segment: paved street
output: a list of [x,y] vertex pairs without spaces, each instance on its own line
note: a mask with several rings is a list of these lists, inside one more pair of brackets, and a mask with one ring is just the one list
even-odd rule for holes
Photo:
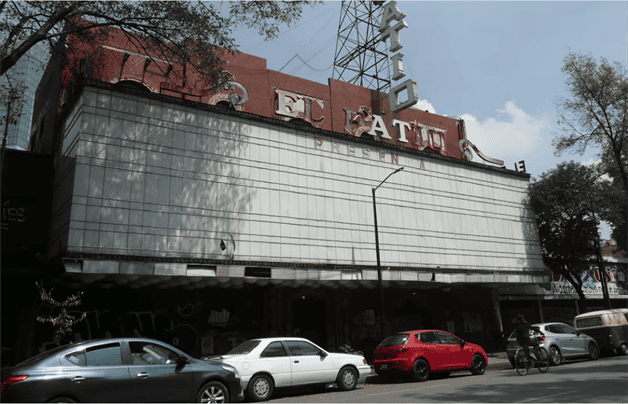
[[515,370],[504,365],[490,368],[484,376],[472,376],[469,371],[452,373],[450,377],[433,379],[423,383],[404,381],[379,384],[375,377],[362,389],[349,392],[340,392],[334,389],[322,394],[308,390],[290,390],[277,393],[273,402],[348,402],[352,403],[375,402],[464,402],[475,403],[498,402],[563,402],[567,403],[580,402],[625,402],[628,395],[628,357],[608,357],[593,361],[572,361],[557,367],[551,367],[544,375],[534,368],[527,376],[519,376]]

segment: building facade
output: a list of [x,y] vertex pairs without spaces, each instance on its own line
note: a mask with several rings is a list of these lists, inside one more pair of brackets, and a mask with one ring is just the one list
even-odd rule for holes
[[[265,60],[241,53],[230,57],[228,67],[234,79],[219,91],[197,90],[170,79],[146,57],[114,35],[69,75],[56,60],[49,65],[37,99],[31,139],[31,151],[52,155],[53,172],[46,249],[40,274],[61,298],[83,290],[82,304],[74,312],[87,312],[87,319],[75,325],[71,340],[134,334],[159,338],[195,355],[225,352],[247,338],[280,335],[300,335],[332,350],[347,342],[370,358],[383,336],[378,328],[383,313],[386,334],[425,327],[445,329],[494,351],[502,345],[506,329],[500,307],[501,291],[508,287],[550,288],[550,275],[543,264],[535,220],[527,198],[529,174],[469,161],[471,148],[478,150],[465,135],[463,121],[410,108],[394,113],[389,110],[387,95],[332,79],[325,85],[267,70]],[[56,344],[48,325],[36,322],[34,318],[54,313],[31,292],[15,313],[2,313],[4,318],[26,324],[13,349],[15,359]],[[377,189],[376,200],[384,305],[382,313],[376,261],[373,188],[401,166],[402,170]],[[32,278],[10,283],[30,291]]]

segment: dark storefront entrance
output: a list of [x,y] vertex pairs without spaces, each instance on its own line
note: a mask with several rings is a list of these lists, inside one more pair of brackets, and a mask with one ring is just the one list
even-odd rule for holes
[[[121,275],[97,276],[74,275],[44,282],[47,291],[54,287],[52,296],[60,302],[79,291],[83,292],[82,305],[70,309],[69,314],[87,313],[87,317],[73,327],[69,340],[132,336],[152,337],[173,345],[196,357],[212,354],[224,354],[246,339],[283,335],[294,335],[307,338],[331,351],[336,351],[343,343],[363,352],[367,360],[371,361],[375,347],[381,342],[378,289],[352,285],[351,289],[334,284],[299,287],[230,279],[219,280],[215,286],[195,289],[187,277],[174,278],[175,287],[164,287],[157,282],[159,277],[141,276],[125,277]],[[386,313],[386,333],[425,328],[449,330],[464,339],[481,345],[490,352],[498,329],[489,291],[481,288],[466,288],[445,292],[441,289],[420,290],[418,286],[389,286],[385,289]],[[3,348],[12,355],[3,356],[3,361],[20,361],[57,344],[51,325],[37,322],[36,316],[46,317],[58,314],[58,309],[40,301],[33,278],[20,277],[3,283],[3,293],[5,286],[26,291],[19,302],[3,304]]]

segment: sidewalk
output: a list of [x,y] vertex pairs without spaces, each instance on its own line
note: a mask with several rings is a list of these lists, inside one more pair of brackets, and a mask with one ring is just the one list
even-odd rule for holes
[[512,366],[508,359],[507,360],[506,352],[498,352],[496,353],[487,353],[488,359],[488,363],[487,370],[493,370],[512,369]]

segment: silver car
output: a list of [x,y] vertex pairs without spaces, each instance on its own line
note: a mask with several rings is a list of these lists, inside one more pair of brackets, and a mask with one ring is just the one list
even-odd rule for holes
[[[596,360],[599,356],[599,349],[596,341],[591,337],[564,323],[555,322],[551,323],[543,323],[533,324],[533,326],[539,327],[544,336],[544,340],[539,344],[548,351],[550,358],[550,365],[557,366],[565,359],[587,357],[591,360]],[[517,350],[521,347],[516,339],[516,333],[514,330],[509,337],[507,343],[507,357],[514,368],[514,357]]]
[[140,338],[115,338],[79,342],[61,346],[40,354],[2,372],[2,384],[1,401],[8,402],[216,402],[242,401],[244,397],[240,376],[235,368],[226,364],[195,359],[167,344],[155,340]]

